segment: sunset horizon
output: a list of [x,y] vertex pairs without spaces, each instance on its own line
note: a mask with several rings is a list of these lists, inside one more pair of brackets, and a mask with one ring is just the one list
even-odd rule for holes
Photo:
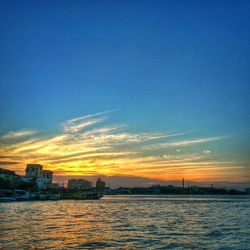
[[240,4],[224,1],[214,4],[207,2],[195,4],[159,1],[156,5],[152,0],[142,4],[138,1],[115,2],[111,1],[110,5],[100,1],[87,1],[70,4],[66,0],[61,3],[40,3],[39,6],[29,1],[10,3],[2,1],[3,34],[0,85],[1,98],[0,103],[0,166],[23,174],[26,163],[38,163],[53,171],[56,176],[83,176],[97,175],[113,176],[118,175],[142,177],[158,180],[179,180],[184,178],[190,181],[205,182],[217,182],[250,183],[249,82],[249,31],[248,4],[244,1]]
[[0,0],[0,6],[0,185],[0,249],[74,249],[135,250],[170,249],[217,250],[222,249],[245,250],[250,249],[249,213],[250,207],[250,0],[189,1],[162,0]]
[[[81,178],[95,176],[104,176],[110,179],[112,185],[112,177],[120,176],[133,178],[140,177],[151,180],[156,184],[162,181],[172,181],[176,182],[184,177],[189,183],[217,184],[249,184],[249,174],[247,166],[241,161],[228,160],[223,154],[219,154],[217,147],[219,143],[223,144],[233,139],[232,135],[221,135],[201,136],[199,131],[165,131],[141,132],[129,131],[129,126],[110,122],[113,115],[121,109],[108,110],[92,114],[86,114],[82,116],[69,119],[61,123],[55,135],[47,135],[42,131],[31,129],[12,131],[8,132],[0,137],[1,146],[1,165],[7,169],[15,171],[19,174],[24,174],[26,164],[31,163],[42,164],[49,170],[53,170],[55,180],[62,183],[71,178]],[[145,182],[134,182],[134,185],[145,186]]]

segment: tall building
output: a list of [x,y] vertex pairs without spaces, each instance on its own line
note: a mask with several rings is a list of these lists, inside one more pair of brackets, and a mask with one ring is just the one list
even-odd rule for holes
[[103,181],[99,178],[98,179],[96,182],[96,188],[97,192],[102,193],[104,192],[105,186],[105,182]]
[[72,180],[68,180],[68,189],[74,190],[87,189],[91,189],[92,187],[92,183],[89,181],[82,179],[70,179]]
[[36,183],[37,181],[37,185],[39,189],[45,189],[49,188],[52,184],[53,174],[53,172],[49,170],[42,170],[41,175],[38,179],[37,177]]
[[52,184],[53,176],[53,172],[49,170],[43,170],[43,166],[39,164],[27,164],[26,169],[26,174],[24,180],[24,182],[26,178],[26,181],[30,182],[31,180],[35,180],[37,185],[38,189],[45,189],[49,188]]
[[39,164],[28,164],[27,163],[26,170],[25,169],[26,173],[25,177],[30,178],[37,179],[41,177],[42,171],[43,166]]

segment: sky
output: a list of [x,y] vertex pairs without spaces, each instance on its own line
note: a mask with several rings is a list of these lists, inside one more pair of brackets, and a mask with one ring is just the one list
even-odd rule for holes
[[63,178],[97,176],[136,178],[147,178],[151,180],[180,180],[184,178],[191,181],[214,182],[250,183],[250,95],[250,1],[162,1],[158,0],[130,1],[109,0],[103,1],[54,1],[4,1],[0,2],[0,54],[0,167],[14,170],[23,175],[27,163],[41,163],[47,169],[53,170],[55,175]]

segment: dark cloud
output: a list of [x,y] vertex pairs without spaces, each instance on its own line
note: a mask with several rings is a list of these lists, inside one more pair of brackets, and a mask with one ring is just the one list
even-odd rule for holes
[[11,162],[7,161],[9,162],[4,161],[0,161],[0,165],[14,165],[22,163],[20,162]]

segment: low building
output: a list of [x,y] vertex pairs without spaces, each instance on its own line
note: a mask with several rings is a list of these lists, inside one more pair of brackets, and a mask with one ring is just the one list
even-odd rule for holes
[[37,188],[42,190],[49,189],[57,189],[59,188],[59,184],[54,184],[54,186],[52,182],[53,180],[53,172],[49,170],[43,170],[43,166],[39,164],[27,164],[26,168],[26,172],[25,176],[22,176],[16,175],[14,171],[9,170],[0,168],[0,188],[31,188],[35,189]]
[[245,188],[245,192],[248,194],[250,194],[250,188]]
[[3,185],[9,184],[13,185],[16,185],[20,180],[20,176],[18,175],[13,171],[1,168],[0,169],[0,179],[2,183],[3,181]]
[[59,183],[51,183],[49,186],[50,189],[60,189],[60,187]]
[[14,176],[16,176],[15,172],[13,171],[1,168],[0,169],[0,177],[4,178],[8,178]]
[[72,179],[68,180],[68,189],[73,190],[87,189],[91,189],[92,187],[92,183],[89,181],[82,179]]

